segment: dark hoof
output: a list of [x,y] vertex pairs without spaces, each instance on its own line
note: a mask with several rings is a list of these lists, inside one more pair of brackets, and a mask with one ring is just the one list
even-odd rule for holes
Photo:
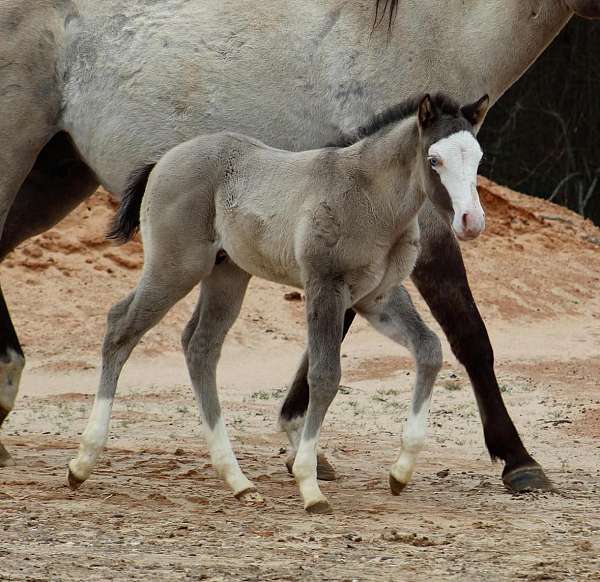
[[71,490],[77,490],[84,482],[84,480],[81,480],[74,475],[74,474],[69,467],[68,472],[68,484]]
[[541,466],[536,464],[516,468],[502,475],[502,479],[505,486],[509,491],[518,493],[532,491],[554,491],[555,488],[551,481],[547,478]]
[[[317,479],[324,481],[335,481],[337,477],[334,469],[327,459],[324,454],[317,454]],[[289,474],[293,475],[293,464],[296,456],[289,456],[285,463]]]
[[332,514],[332,509],[330,505],[325,499],[316,503],[305,508],[306,512],[313,514]]
[[4,446],[0,442],[0,468],[5,467],[14,466],[15,462]]
[[397,496],[401,493],[406,486],[406,483],[402,483],[396,479],[390,474],[389,479],[389,484],[392,495]]
[[335,481],[337,477],[334,469],[327,459],[324,454],[318,454],[317,457],[317,479],[324,481]]

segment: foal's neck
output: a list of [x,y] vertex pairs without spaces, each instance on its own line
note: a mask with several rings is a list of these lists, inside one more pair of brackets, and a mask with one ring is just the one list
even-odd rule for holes
[[348,149],[356,158],[361,171],[371,186],[369,193],[373,201],[385,209],[388,214],[416,214],[425,200],[420,162],[419,135],[415,115],[405,120],[364,139]]

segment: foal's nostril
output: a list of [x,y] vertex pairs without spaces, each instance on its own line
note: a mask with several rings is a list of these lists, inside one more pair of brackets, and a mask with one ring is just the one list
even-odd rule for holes
[[468,222],[469,224],[469,213],[464,213],[462,217],[462,225],[465,230],[470,230],[469,227]]

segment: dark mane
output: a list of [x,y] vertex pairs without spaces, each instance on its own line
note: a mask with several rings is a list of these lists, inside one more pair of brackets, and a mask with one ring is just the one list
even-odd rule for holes
[[[387,11],[389,15],[388,24],[388,31],[390,30],[397,14],[398,8],[399,0],[376,0],[375,5],[375,16],[373,26],[373,30],[383,22]],[[384,7],[381,7],[382,3]]]
[[[360,127],[348,134],[341,136],[339,140],[333,143],[329,144],[329,147],[346,147],[352,145],[361,140],[380,131],[387,126],[407,118],[415,114],[423,95],[420,95],[412,97],[377,114],[366,124]],[[460,114],[460,107],[456,101],[444,93],[431,94],[431,99],[433,106],[442,114],[457,118]]]

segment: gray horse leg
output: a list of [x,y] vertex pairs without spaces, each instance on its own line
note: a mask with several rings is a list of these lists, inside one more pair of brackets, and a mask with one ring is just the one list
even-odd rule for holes
[[107,329],[103,345],[101,378],[90,417],[82,437],[77,457],[69,462],[68,480],[72,489],[76,488],[89,477],[107,441],[112,406],[120,373],[131,352],[147,331],[157,324],[175,303],[186,295],[202,277],[188,274],[193,270],[169,268],[165,263],[155,268],[145,268],[140,283],[134,292],[111,309],[107,319]]
[[403,433],[401,454],[398,459],[392,466],[390,472],[390,485],[392,493],[396,495],[406,486],[412,475],[418,454],[423,447],[433,386],[443,361],[440,341],[436,335],[423,321],[414,307],[407,290],[402,287],[393,290],[385,302],[357,306],[357,311],[362,315],[380,332],[394,341],[410,349],[416,362],[417,372],[409,415]]
[[[287,393],[279,415],[279,423],[281,428],[287,435],[291,449],[285,463],[289,473],[292,474],[292,468],[304,424],[309,398],[309,389],[307,380],[308,368],[308,352],[305,351]],[[330,464],[324,453],[320,452],[317,455],[317,476],[318,480],[332,481],[337,479],[334,467]],[[349,309],[345,312],[342,339],[345,337],[356,314],[353,309]]]
[[[12,148],[7,148],[0,153],[0,234],[6,226],[10,226],[14,222],[7,219],[14,203],[15,198],[49,135],[51,129],[47,127],[29,128],[24,115],[13,115],[5,112],[0,123],[0,142],[7,144],[14,144]],[[25,358],[1,290],[0,291],[0,426],[13,408],[18,391],[20,378],[25,365]],[[12,465],[14,462],[5,447],[0,442],[0,467]],[[3,242],[2,247],[8,246]],[[0,82],[0,93],[2,88]]]
[[309,367],[308,371],[309,401],[306,417],[292,470],[298,484],[304,504],[304,508],[311,513],[322,513],[330,511],[329,503],[319,488],[317,480],[317,449],[321,426],[327,411],[337,392],[341,375],[340,352],[343,330],[344,313],[350,302],[349,290],[342,281],[335,280],[312,279],[305,285],[308,334]]
[[[38,156],[33,167],[19,190],[6,219],[0,239],[0,261],[21,242],[53,226],[97,187],[97,180],[89,168],[80,160],[67,136],[61,132],[51,139]],[[1,290],[0,291],[0,354],[4,354],[3,363],[0,355],[0,370],[4,362],[4,369],[0,376],[3,380],[0,384],[0,397],[4,402],[0,411],[0,426],[10,410],[17,394],[19,379],[24,363],[23,353]],[[0,467],[12,464],[12,459],[4,447],[0,443]]]
[[233,492],[236,498],[255,503],[263,501],[252,482],[247,479],[240,468],[232,448],[221,413],[216,381],[216,369],[226,335],[239,314],[250,276],[228,260],[216,266],[210,276],[202,282],[200,298],[194,313],[183,334],[182,340],[185,356],[213,466],[218,474],[226,483]]
[[[8,214],[20,188],[33,166],[40,151],[56,131],[56,123],[61,105],[56,68],[56,45],[48,40],[53,37],[55,21],[49,18],[47,7],[31,3],[11,3],[7,8],[3,2],[3,9],[0,13],[0,37],[2,41],[2,56],[0,68],[0,90],[2,109],[0,116],[0,228],[1,235]],[[4,299],[0,298],[0,425],[14,405],[25,360]],[[0,444],[0,467],[12,464],[10,456]]]

